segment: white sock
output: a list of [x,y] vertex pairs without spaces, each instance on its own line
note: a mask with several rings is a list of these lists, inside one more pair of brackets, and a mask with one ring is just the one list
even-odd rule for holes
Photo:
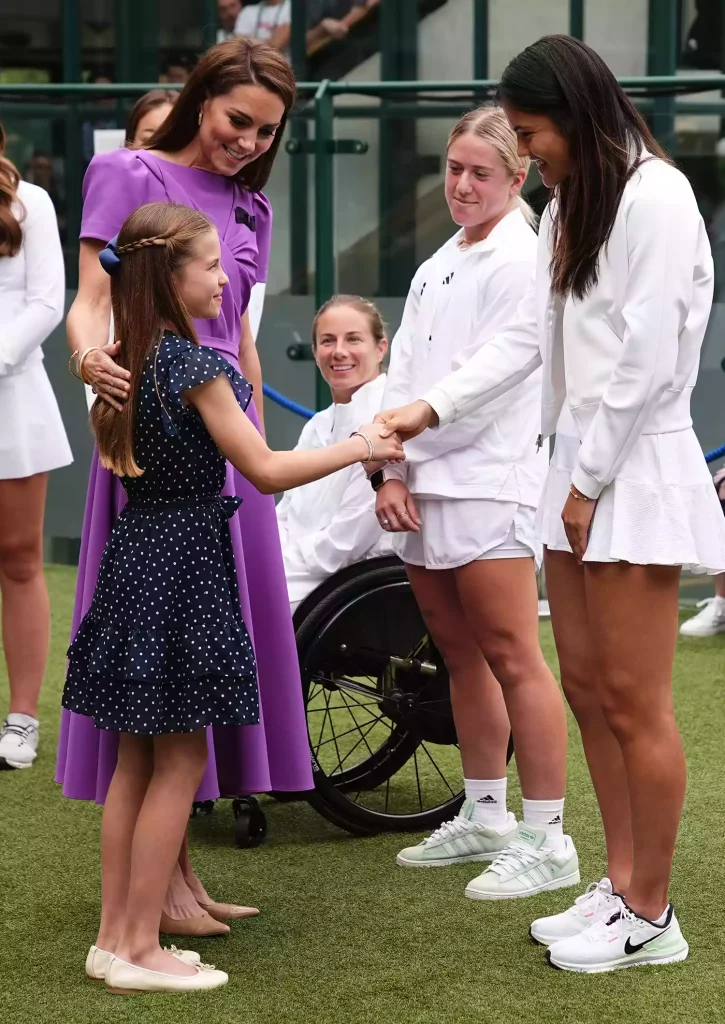
[[656,925],[660,926],[664,925],[666,920],[669,909],[669,903],[665,909],[662,915],[653,922]]
[[508,816],[506,799],[507,777],[501,779],[489,780],[476,780],[464,779],[466,799],[474,800],[472,820],[485,826],[496,828],[507,824]]
[[533,827],[546,829],[547,837],[546,847],[558,847],[563,845],[563,820],[564,798],[557,800],[533,800],[523,799],[523,813],[524,823]]
[[27,715],[19,713],[9,713],[7,716],[7,720],[8,724],[18,725],[24,728],[28,726],[34,726],[37,728],[39,724],[37,719]]

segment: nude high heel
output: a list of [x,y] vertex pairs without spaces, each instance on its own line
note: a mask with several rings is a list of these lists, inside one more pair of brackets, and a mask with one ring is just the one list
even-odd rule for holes
[[240,906],[227,903],[220,903],[214,902],[200,904],[203,910],[217,921],[233,920],[256,916],[260,913],[259,909],[252,907]]
[[201,937],[229,935],[230,931],[229,926],[217,920],[206,912],[196,916],[182,919],[172,919],[162,911],[160,923],[160,932],[168,935]]

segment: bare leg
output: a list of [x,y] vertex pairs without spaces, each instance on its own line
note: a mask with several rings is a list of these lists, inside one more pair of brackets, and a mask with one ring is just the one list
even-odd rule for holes
[[104,806],[101,833],[102,900],[100,925],[96,945],[103,950],[115,952],[125,924],[129,885],[132,843],[138,817],[153,771],[153,750],[151,738],[122,733],[119,738],[118,760]]
[[725,599],[725,573],[719,573],[714,577],[715,595]]
[[159,926],[163,902],[179,853],[194,796],[203,775],[207,754],[206,736],[204,729],[190,734],[171,734],[157,737],[153,739],[154,769],[138,818],[133,839],[127,913],[124,930],[116,950],[119,959],[153,970],[182,975],[194,974],[193,968],[163,951],[159,944]]
[[2,636],[10,686],[9,712],[23,714],[37,718],[39,697],[47,661],[50,631],[50,608],[43,567],[43,527],[48,474],[38,474],[27,478],[0,481],[0,592],[2,596]]
[[577,721],[604,828],[608,863],[607,873],[616,892],[626,897],[632,870],[632,842],[629,797],[624,761],[619,744],[604,715],[601,704],[599,681],[599,663],[593,649],[584,583],[584,570],[571,553],[546,550],[545,556],[547,589],[564,693]]
[[[167,926],[172,926],[172,934],[227,934],[230,929],[221,922],[228,920],[256,916],[259,912],[257,908],[215,902],[208,893],[192,866],[189,855],[188,828],[183,840],[178,863],[174,870],[170,887],[164,905],[165,926],[161,930],[168,931]],[[185,925],[192,930],[179,932],[178,927]]]
[[626,900],[635,912],[656,920],[666,908],[669,879],[686,786],[686,767],[682,745],[675,719],[672,695],[672,673],[677,635],[680,568],[668,566],[584,563],[587,610],[596,628],[590,631],[596,657],[601,668],[600,689],[604,715],[622,750],[628,785],[632,821],[633,869]]
[[453,572],[448,570],[429,570],[419,566],[405,565],[418,604],[427,627],[449,671],[451,700],[463,765],[464,776],[469,779],[498,779],[506,776],[506,757],[510,728],[501,689],[486,663],[473,634],[466,626],[465,615],[458,596]]
[[461,607],[481,651],[501,687],[514,738],[517,768],[524,798],[532,800],[562,799],[565,795],[567,732],[565,707],[556,682],[543,657],[538,640],[538,595],[533,560],[527,558],[474,561],[454,571]]

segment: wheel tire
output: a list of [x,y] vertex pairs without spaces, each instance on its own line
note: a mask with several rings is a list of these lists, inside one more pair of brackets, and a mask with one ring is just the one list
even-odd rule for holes
[[241,849],[257,848],[264,840],[267,833],[267,823],[266,818],[257,801],[254,797],[238,797],[233,800],[232,808],[235,819],[235,842],[237,847]]

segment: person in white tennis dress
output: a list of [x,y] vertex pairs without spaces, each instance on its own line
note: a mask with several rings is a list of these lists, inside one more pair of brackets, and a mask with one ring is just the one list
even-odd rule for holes
[[[396,861],[403,867],[421,867],[492,861],[464,890],[467,898],[489,900],[512,899],[580,883],[575,843],[563,832],[567,736],[564,702],[539,646],[536,573],[543,553],[533,525],[549,462],[537,441],[540,430],[541,372],[531,375],[497,403],[444,430],[426,434],[406,444],[406,466],[385,467],[376,506],[383,529],[392,533],[426,623],[450,674],[452,703],[462,761],[466,799],[460,813],[416,846],[401,850]],[[458,232],[418,269],[411,286],[401,327],[394,339],[384,407],[413,399],[450,370],[466,364],[510,320],[534,273],[537,245],[532,212],[519,194],[530,164],[517,155],[517,141],[502,109],[488,106],[469,112],[454,126],[448,142],[445,196]],[[506,759],[510,730],[513,734],[523,799],[522,822],[508,810]]]
[[43,568],[43,525],[48,472],[71,463],[72,456],[52,388],[43,365],[42,344],[63,317],[65,293],[64,265],[55,212],[49,195],[40,187],[20,180],[15,166],[3,156],[4,134],[0,126],[0,424],[0,589],[3,607],[3,643],[10,685],[10,708],[0,731],[0,769],[28,768],[35,760],[38,738],[37,705],[47,659],[50,627],[50,610]]
[[462,366],[405,408],[380,414],[390,428],[410,437],[428,426],[446,425],[494,401],[543,366],[542,435],[556,434],[556,445],[536,524],[544,546],[548,594],[564,689],[579,727],[603,822],[608,870],[567,912],[533,922],[531,936],[550,947],[548,957],[555,967],[586,973],[685,960],[689,951],[667,893],[686,782],[685,759],[673,711],[672,686],[681,569],[713,574],[725,570],[725,523],[689,411],[713,294],[713,262],[706,230],[689,182],[666,158],[647,126],[602,59],[588,46],[568,36],[547,36],[523,51],[505,68],[500,86],[503,106],[519,140],[519,153],[533,157],[553,197],[541,223],[535,280],[512,321]]

